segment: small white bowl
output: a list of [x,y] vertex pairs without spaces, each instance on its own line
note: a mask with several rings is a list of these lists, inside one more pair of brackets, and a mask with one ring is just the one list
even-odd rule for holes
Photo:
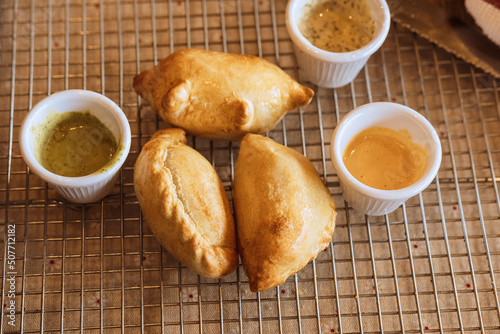
[[316,47],[305,38],[299,30],[298,23],[300,22],[303,6],[312,0],[290,0],[287,5],[286,12],[286,27],[289,34],[294,45],[295,52],[301,73],[301,78],[309,81],[319,86],[330,88],[340,87],[352,82],[366,63],[371,55],[377,51],[386,39],[390,26],[390,13],[389,8],[385,0],[367,0],[371,10],[375,25],[374,37],[371,42],[359,49],[351,52],[338,53],[326,51]]
[[[129,122],[122,110],[110,99],[100,94],[91,91],[81,90],[66,90],[51,95],[41,101],[27,114],[21,126],[19,139],[21,152],[26,163],[35,174],[48,183],[63,197],[75,203],[88,203],[100,200],[113,189],[119,170],[127,158],[131,142],[131,134]],[[56,113],[73,112],[72,111],[89,112],[100,120],[112,133],[117,141],[118,148],[112,160],[105,166],[99,170],[89,175],[78,177],[69,177],[58,175],[49,171],[42,166],[37,159],[35,152],[40,145],[41,125]]]
[[[403,105],[387,102],[377,102],[363,105],[349,112],[336,127],[332,136],[330,147],[332,163],[339,178],[343,195],[346,201],[356,210],[367,215],[384,215],[392,212],[408,199],[420,193],[433,181],[440,167],[442,152],[439,137],[430,122],[420,114],[412,109]],[[397,131],[403,129],[409,131],[413,142],[421,145],[427,148],[429,155],[428,166],[422,177],[412,185],[398,190],[383,190],[370,187],[360,182],[350,174],[343,162],[343,152],[350,140],[358,133],[368,128],[375,126],[389,128]]]

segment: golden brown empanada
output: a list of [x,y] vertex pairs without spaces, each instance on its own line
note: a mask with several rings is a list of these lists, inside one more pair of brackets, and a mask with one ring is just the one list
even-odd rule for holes
[[135,191],[141,208],[151,230],[162,246],[182,263],[195,272],[206,277],[219,278],[233,272],[238,264],[238,260],[234,222],[226,193],[216,172],[210,163],[197,151],[186,145],[186,137],[183,129],[171,129],[158,130],[149,142],[145,144],[135,164],[134,177]]
[[276,65],[256,56],[232,54],[194,49],[185,49],[173,53],[151,69],[143,72],[134,78],[133,86],[136,92],[149,102],[163,120],[174,126],[182,128],[192,135],[214,139],[240,140],[247,132],[265,134],[290,110],[309,103],[314,94],[311,89],[300,85]]
[[249,134],[243,138],[235,169],[235,174],[233,194],[236,217],[238,250],[252,291],[261,291],[281,284],[291,275],[303,268],[309,261],[315,259],[318,253],[327,247],[332,238],[336,215],[334,203],[329,191],[320,178],[312,163],[304,156],[292,149],[279,144],[268,138],[259,135]]

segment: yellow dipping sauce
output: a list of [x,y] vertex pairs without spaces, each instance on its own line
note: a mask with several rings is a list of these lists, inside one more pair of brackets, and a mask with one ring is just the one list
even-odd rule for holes
[[312,0],[304,6],[302,15],[298,27],[303,36],[318,48],[332,52],[349,52],[361,48],[370,42],[374,35],[374,23],[367,0]]
[[419,144],[413,143],[410,133],[405,129],[397,131],[382,127],[371,127],[359,133],[350,140],[343,153],[343,162],[350,173],[358,180],[364,184],[374,188],[385,190],[394,190],[404,188],[410,186],[422,177],[427,167],[429,159],[429,154],[427,149],[423,146]]
[[55,127],[46,129],[45,138],[44,142],[40,147],[38,159],[41,165],[48,170],[61,176],[76,177],[88,175],[101,169],[111,161],[117,150],[117,145],[116,140],[110,130],[99,120],[89,112],[69,112],[61,114],[57,120]]

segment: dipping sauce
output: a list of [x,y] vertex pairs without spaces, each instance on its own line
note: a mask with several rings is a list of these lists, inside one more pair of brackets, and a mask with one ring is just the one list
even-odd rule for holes
[[60,114],[59,118],[56,123],[55,127],[47,129],[44,142],[40,147],[37,158],[42,166],[48,170],[58,175],[72,177],[85,176],[97,171],[107,165],[112,159],[117,150],[117,145],[116,140],[110,130],[97,118],[88,112],[68,112]]
[[349,52],[361,48],[370,42],[374,35],[374,23],[367,0],[313,0],[304,5],[303,12],[298,27],[300,31],[312,44],[321,49],[332,52]]
[[394,190],[407,187],[419,180],[423,175],[427,167],[429,159],[429,155],[428,151],[424,146],[414,143],[408,130],[401,130],[397,131],[382,127],[371,127],[359,133],[350,140],[343,153],[343,162],[350,173],[358,180],[364,184],[374,188],[385,190]]

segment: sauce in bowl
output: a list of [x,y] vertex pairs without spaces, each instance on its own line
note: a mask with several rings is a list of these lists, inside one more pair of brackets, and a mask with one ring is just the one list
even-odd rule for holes
[[343,152],[343,162],[348,170],[356,179],[364,184],[374,188],[385,190],[394,190],[407,187],[418,181],[423,175],[427,167],[429,159],[429,154],[427,149],[423,146],[413,142],[410,133],[405,129],[397,131],[388,128],[380,127],[371,127],[355,135],[349,142]]
[[42,166],[53,173],[63,176],[74,177],[89,175],[99,170],[107,165],[113,158],[118,148],[116,140],[110,130],[97,118],[88,112],[68,112],[60,114],[57,120],[48,123],[53,123],[56,125],[45,129],[43,137],[45,138],[39,149],[37,158]]
[[302,15],[298,27],[303,36],[307,39],[315,46],[321,49],[332,52],[348,52],[356,50],[368,44],[374,37],[375,26],[367,0],[313,0],[304,5]]

